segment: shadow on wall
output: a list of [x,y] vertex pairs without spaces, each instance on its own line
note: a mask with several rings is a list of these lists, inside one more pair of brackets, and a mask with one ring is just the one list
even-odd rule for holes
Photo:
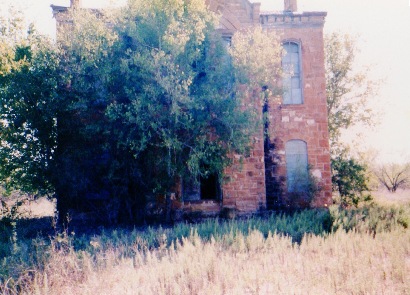
[[278,144],[277,142],[271,142],[270,138],[266,135],[265,140],[264,146],[265,174],[266,192],[267,210],[273,210],[282,209],[286,207],[283,201],[283,189],[285,182],[285,177],[279,175],[278,170],[281,162],[281,158],[275,151]]

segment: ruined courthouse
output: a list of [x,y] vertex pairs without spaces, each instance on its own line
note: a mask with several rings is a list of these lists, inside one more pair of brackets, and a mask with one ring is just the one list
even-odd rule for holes
[[[237,31],[260,25],[263,29],[276,31],[281,40],[284,51],[282,66],[292,66],[293,70],[292,76],[283,78],[284,91],[281,100],[258,106],[269,120],[253,138],[254,144],[249,156],[239,160],[242,156],[234,154],[234,164],[225,171],[226,177],[222,184],[218,183],[217,176],[202,180],[196,188],[181,188],[180,196],[174,200],[174,207],[190,212],[218,213],[224,208],[230,208],[245,213],[256,212],[261,209],[282,209],[292,207],[301,208],[309,206],[324,207],[331,203],[331,178],[325,80],[323,30],[326,12],[298,12],[296,0],[284,0],[284,11],[268,12],[260,11],[261,3],[252,3],[247,0],[205,0],[212,11],[218,12],[221,16],[219,30],[226,41]],[[68,8],[52,5],[54,15],[58,23],[60,14]],[[70,5],[76,5],[79,1],[72,1]]]

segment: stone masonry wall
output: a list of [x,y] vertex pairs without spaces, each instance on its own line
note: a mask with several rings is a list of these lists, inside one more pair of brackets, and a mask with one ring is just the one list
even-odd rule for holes
[[[234,208],[240,212],[255,212],[266,207],[265,169],[264,156],[264,140],[262,125],[258,132],[253,137],[253,147],[250,152],[246,157],[242,155],[233,155],[233,165],[224,170],[226,175],[222,189],[223,191],[223,207]],[[256,106],[260,109],[260,116],[262,116],[262,105],[260,104]]]
[[[261,126],[257,132],[252,138],[253,142],[253,147],[249,155],[245,156],[241,155],[232,155],[233,165],[225,170],[225,178],[222,187],[223,196],[221,206],[235,209],[241,212],[255,212],[262,208],[266,207],[265,173],[263,127]],[[222,13],[219,30],[224,35],[232,35],[236,31],[245,29],[260,24],[260,3],[251,3],[246,0],[207,0],[210,9],[218,13]],[[261,119],[263,104],[259,100],[254,107],[258,109],[258,113]]]
[[[262,125],[253,138],[253,148],[248,156],[238,155],[233,155],[233,165],[225,170],[226,177],[222,188],[223,194],[222,202],[218,205],[204,200],[203,204],[197,204],[195,209],[206,212],[221,209],[225,207],[232,208],[245,213],[254,212],[267,207],[271,209],[289,207],[303,207],[311,205],[318,207],[323,207],[331,204],[331,182],[325,86],[323,28],[326,13],[318,12],[299,13],[290,11],[276,13],[260,14],[259,23],[266,29],[276,31],[283,41],[294,41],[301,45],[303,104],[299,105],[284,105],[279,102],[271,103],[268,107],[268,115],[270,122],[268,133],[271,142],[266,142],[263,135],[264,129]],[[311,204],[290,202],[286,186],[286,172],[285,143],[293,138],[305,141],[308,147],[308,161],[311,168],[311,173],[318,179],[321,190],[315,197]],[[217,9],[224,14],[222,18],[220,31],[224,34],[229,33],[252,26],[255,22],[250,3],[245,0],[210,0],[212,9]],[[256,106],[262,115],[263,104]],[[259,11],[259,6],[256,6],[255,10]]]
[[[273,181],[277,181],[280,188],[275,192],[268,188],[273,185],[267,183],[268,190],[267,195],[268,202],[278,203],[283,206],[286,201],[286,174],[285,143],[290,140],[297,139],[306,141],[308,150],[308,161],[311,168],[311,173],[319,180],[320,192],[313,201],[313,206],[322,207],[331,204],[331,178],[326,99],[324,59],[323,26],[325,13],[309,13],[295,14],[291,13],[287,15],[261,15],[261,21],[265,28],[275,30],[280,34],[282,41],[293,41],[300,44],[302,65],[301,74],[303,97],[304,103],[297,105],[286,105],[279,103],[272,103],[269,107],[269,136],[272,143],[270,157],[275,164],[275,168]],[[267,175],[271,172],[267,170]]]

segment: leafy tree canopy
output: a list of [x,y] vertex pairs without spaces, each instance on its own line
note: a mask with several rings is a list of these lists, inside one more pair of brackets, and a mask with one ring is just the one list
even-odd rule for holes
[[342,131],[359,124],[366,126],[373,126],[377,121],[377,114],[370,106],[370,100],[377,94],[380,81],[369,79],[370,68],[365,68],[361,70],[356,65],[356,56],[358,52],[357,44],[357,40],[349,34],[333,33],[325,36],[325,58],[326,80],[327,106],[329,122],[329,129],[331,145],[339,143]]
[[[241,64],[254,64],[256,58],[280,62],[280,49],[273,48],[274,55],[265,49],[265,56],[247,56],[243,53],[229,55],[225,44],[216,30],[217,16],[209,11],[202,0],[178,1],[152,1],[132,0],[127,6],[112,13],[70,9],[67,24],[60,29],[58,49],[52,46],[41,37],[29,38],[10,48],[9,55],[17,58],[5,57],[8,63],[0,78],[2,128],[0,158],[2,166],[1,178],[25,191],[42,189],[55,192],[60,216],[64,216],[69,208],[84,210],[88,200],[106,198],[103,203],[105,218],[118,219],[118,212],[132,220],[144,204],[147,195],[166,194],[174,190],[177,179],[204,177],[214,174],[222,175],[225,167],[231,163],[230,155],[235,152],[244,154],[251,146],[250,136],[259,122],[255,105],[248,101],[254,97],[255,86],[266,85],[266,73],[261,66],[258,71],[260,79],[255,84],[250,82],[255,73],[247,72]],[[261,31],[250,31],[232,40],[232,53],[247,45],[252,52],[252,44],[277,44],[274,36],[264,34],[269,40],[263,40]],[[26,44],[27,54],[19,53],[20,44]],[[11,70],[15,62],[21,63]],[[249,87],[242,87],[246,81]]]
[[342,142],[341,136],[343,131],[357,125],[372,126],[377,122],[378,115],[370,106],[370,101],[377,93],[380,81],[376,81],[369,79],[369,75],[370,69],[359,70],[354,61],[358,51],[356,39],[348,34],[333,33],[325,36],[325,61],[328,122],[330,141],[332,173],[332,180],[334,190],[339,193],[343,203],[357,205],[359,201],[363,200],[364,193],[368,190],[368,179],[365,172],[367,168],[364,163],[352,157],[349,146]]
[[3,185],[8,189],[16,188],[32,194],[47,194],[52,190],[49,178],[50,173],[49,164],[52,157],[52,151],[55,144],[55,107],[49,102],[56,98],[57,82],[56,71],[59,64],[52,45],[46,38],[39,36],[31,25],[28,31],[24,30],[22,18],[17,17],[10,19],[1,19],[0,24],[1,34],[0,41],[0,122],[1,126],[0,171],[3,181]]

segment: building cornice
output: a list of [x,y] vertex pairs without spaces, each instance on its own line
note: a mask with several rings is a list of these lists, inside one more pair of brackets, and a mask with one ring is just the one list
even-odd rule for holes
[[323,27],[327,13],[328,12],[291,12],[261,12],[260,17],[260,22],[263,27],[317,27],[319,26]]

